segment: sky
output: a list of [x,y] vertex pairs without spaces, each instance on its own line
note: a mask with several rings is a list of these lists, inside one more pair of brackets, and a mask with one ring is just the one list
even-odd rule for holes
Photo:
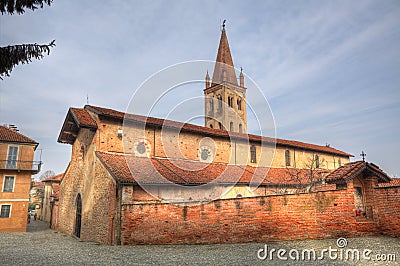
[[[89,98],[89,104],[125,111],[134,92],[153,74],[172,65],[193,60],[215,60],[219,41],[222,20],[226,19],[226,29],[235,67],[243,67],[244,73],[254,81],[265,95],[274,117],[277,137],[322,145],[326,144],[354,155],[352,161],[360,159],[361,150],[367,154],[366,160],[377,165],[390,176],[400,176],[400,142],[398,138],[400,129],[400,1],[316,1],[121,1],[66,1],[54,0],[53,4],[33,12],[28,10],[22,15],[0,15],[0,46],[25,43],[49,43],[55,38],[56,44],[49,56],[26,65],[16,66],[9,77],[0,82],[0,124],[16,124],[22,134],[40,142],[35,159],[42,153],[43,171],[52,170],[58,173],[65,171],[71,156],[71,145],[56,142],[69,107],[83,107]],[[190,97],[202,97],[202,88],[190,91]]]

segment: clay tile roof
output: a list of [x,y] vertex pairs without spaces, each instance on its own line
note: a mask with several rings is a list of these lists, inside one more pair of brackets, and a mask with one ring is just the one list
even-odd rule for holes
[[224,130],[214,129],[196,125],[169,120],[132,114],[126,114],[122,112],[106,108],[89,105],[85,105],[85,109],[93,112],[99,115],[120,120],[127,119],[130,121],[143,123],[154,126],[175,128],[186,131],[197,133],[210,135],[211,136],[227,138],[234,138],[243,139],[256,142],[275,143],[282,146],[291,147],[323,152],[349,157],[354,155],[335,149],[335,148],[296,141],[266,137],[250,134],[244,134],[233,132],[229,132]]
[[82,127],[90,127],[97,128],[97,124],[96,122],[85,109],[79,108],[70,108],[70,110],[74,117],[78,123],[78,126]]
[[281,145],[286,146],[308,149],[316,151],[320,151],[328,153],[332,153],[335,154],[349,157],[353,157],[354,156],[350,154],[336,149],[328,146],[325,146],[307,143],[302,142],[298,141],[281,139],[276,139],[276,141],[277,145]]
[[75,140],[80,128],[88,128],[92,130],[97,130],[97,124],[88,111],[82,108],[75,108],[71,107],[69,110],[65,119],[61,130],[58,138],[58,142],[63,143],[67,143],[72,144]]
[[4,126],[0,126],[0,141],[12,142],[21,143],[27,143],[38,144],[37,142],[25,136],[20,133],[10,129],[8,127]]
[[291,185],[302,185],[319,181],[325,172],[323,170],[314,172],[314,176],[310,178],[310,171],[302,169],[273,168],[230,165],[222,163],[213,163],[209,164],[195,161],[176,159],[136,157],[122,154],[103,152],[96,152],[97,156],[115,179],[122,183],[162,184],[174,183],[184,185],[196,185],[214,182],[220,184],[231,184],[235,183],[248,184],[260,184],[272,186]]
[[400,187],[400,178],[392,178],[391,177],[390,182],[386,183],[378,183],[378,187]]
[[348,163],[340,167],[331,173],[326,177],[326,182],[337,183],[341,183],[346,182],[351,179],[365,171],[371,172],[379,178],[378,181],[381,182],[389,182],[390,178],[380,168],[374,164],[362,161],[358,161],[354,162]]
[[61,181],[62,177],[63,177],[64,173],[61,173],[50,177],[43,180],[43,182],[49,182],[54,181],[58,182],[56,181]]
[[365,165],[366,164],[361,161],[356,161],[358,162],[354,162],[348,163],[340,167],[334,171],[326,177],[326,181],[346,180],[351,177],[355,174],[360,172],[365,169]]
[[313,169],[312,171],[309,169],[283,168],[276,168],[258,167],[246,166],[246,171],[248,171],[253,178],[259,177],[257,179],[264,178],[263,184],[276,185],[296,185],[307,184],[311,183],[318,182],[322,179],[322,177],[331,172],[331,171],[323,169]]

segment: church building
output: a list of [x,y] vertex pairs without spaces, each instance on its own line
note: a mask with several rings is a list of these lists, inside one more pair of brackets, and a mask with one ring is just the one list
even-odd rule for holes
[[[396,183],[374,164],[361,161],[350,163],[352,155],[332,147],[255,135],[247,133],[246,96],[247,91],[243,73],[237,78],[225,28],[223,25],[215,66],[212,77],[206,72],[204,95],[205,103],[205,125],[201,126],[158,118],[129,114],[103,107],[87,105],[82,108],[69,108],[57,142],[71,145],[71,160],[61,180],[57,201],[57,230],[82,239],[109,244],[164,243],[213,243],[259,241],[286,239],[317,238],[320,231],[316,229],[306,234],[301,234],[301,226],[290,227],[295,220],[299,224],[311,222],[310,228],[323,227],[330,222],[330,228],[319,237],[329,237],[344,231],[351,235],[362,233],[375,233],[385,226],[388,221],[374,217],[380,205],[374,201],[384,190],[391,194]],[[355,226],[361,219],[364,223],[360,232]],[[288,234],[279,233],[286,226],[290,229]],[[325,215],[319,220],[315,217],[325,211]],[[356,209],[362,212],[361,217],[356,216]],[[334,222],[328,214],[336,215]],[[400,229],[396,228],[393,234],[397,234]],[[393,192],[393,199],[399,196]],[[168,146],[176,147],[167,151]]]

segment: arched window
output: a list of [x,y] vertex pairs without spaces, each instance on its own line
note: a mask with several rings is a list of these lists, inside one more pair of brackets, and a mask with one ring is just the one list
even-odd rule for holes
[[243,133],[242,124],[239,124],[239,133]]
[[213,125],[211,124],[208,126],[211,128],[213,128]]
[[233,97],[229,96],[228,97],[228,105],[229,107],[233,107]]
[[320,167],[319,156],[317,155],[315,155],[315,167],[318,168]]
[[219,123],[218,121],[219,129],[222,129],[222,125],[220,121]]
[[251,145],[250,149],[250,153],[251,157],[250,159],[251,163],[256,163],[257,159],[256,161],[256,149],[255,145]]
[[341,167],[341,159],[339,157],[338,162],[338,166]]
[[210,109],[209,107],[210,114],[211,113],[215,112],[214,111],[214,101],[212,97],[209,102]]
[[237,109],[239,110],[243,109],[241,107],[242,102],[240,98],[238,98],[237,101]]
[[233,122],[230,122],[230,131],[234,131],[234,129],[233,126],[234,128]]
[[218,102],[218,107],[219,111],[222,110],[222,103],[223,105],[222,100],[222,96],[220,95],[217,96]]
[[290,151],[289,150],[285,150],[285,156],[286,166],[290,166]]

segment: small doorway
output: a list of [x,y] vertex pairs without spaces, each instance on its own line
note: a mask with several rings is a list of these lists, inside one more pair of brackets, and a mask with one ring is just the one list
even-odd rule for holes
[[76,213],[75,226],[74,235],[79,238],[80,238],[81,229],[81,225],[82,209],[82,204],[81,195],[79,194],[77,195],[76,206]]

